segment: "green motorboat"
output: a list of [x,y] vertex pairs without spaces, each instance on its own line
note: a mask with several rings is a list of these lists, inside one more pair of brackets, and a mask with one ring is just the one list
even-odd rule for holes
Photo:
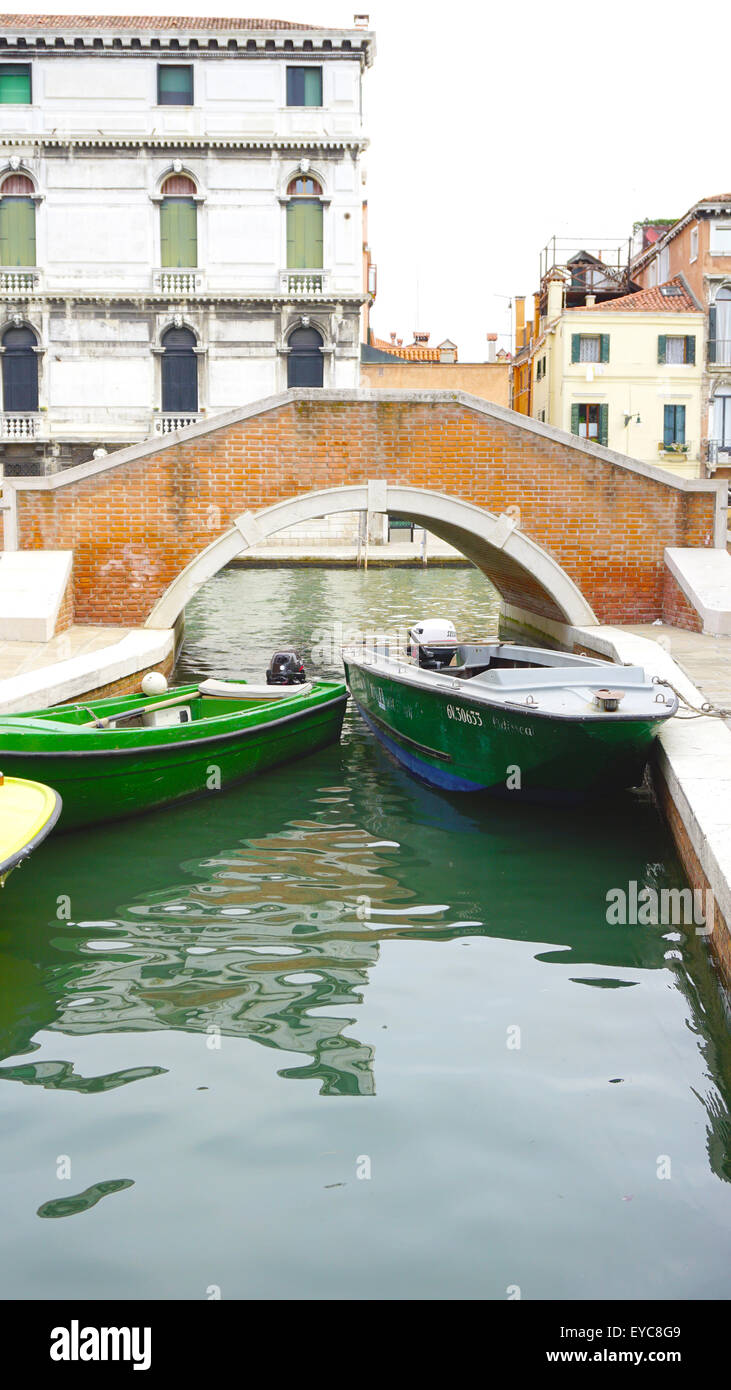
[[302,673],[297,684],[258,685],[212,680],[168,690],[160,677],[161,692],[153,698],[141,694],[57,707],[21,715],[0,715],[0,765],[8,776],[28,778],[54,786],[64,803],[58,829],[68,830],[138,814],[185,798],[215,792],[246,778],[308,754],[339,739],[348,695],[344,683],[318,680],[306,682]]
[[497,639],[459,641],[452,624],[435,618],[414,625],[403,645],[375,637],[342,652],[349,689],[365,722],[394,757],[423,780],[446,790],[489,793],[509,798],[571,802],[640,784],[652,744],[662,722],[676,713],[679,699],[664,682],[649,679],[642,667],[622,666],[585,656],[501,642]]

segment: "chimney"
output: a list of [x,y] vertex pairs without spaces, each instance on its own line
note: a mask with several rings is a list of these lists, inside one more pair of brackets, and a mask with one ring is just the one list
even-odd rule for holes
[[403,339],[398,337],[397,342],[397,346],[402,348],[403,344]]
[[564,305],[564,285],[560,278],[556,277],[550,279],[548,283],[547,302],[547,318],[550,321],[558,317],[562,312]]
[[369,24],[369,14],[355,14],[353,19],[354,27],[361,29],[367,29]]
[[587,294],[585,298],[585,306],[588,308],[593,307],[596,303],[596,294]]
[[395,345],[397,336],[396,332],[393,331],[390,333],[390,337],[392,345]]
[[516,350],[525,346],[525,296],[515,296],[515,334]]
[[497,333],[488,333],[487,336],[488,349],[487,350],[488,354],[487,358],[488,362],[495,362],[496,358],[496,345],[498,336]]
[[421,345],[426,346],[429,341],[430,333],[421,331],[421,332],[414,330],[413,335],[413,341],[414,345]]

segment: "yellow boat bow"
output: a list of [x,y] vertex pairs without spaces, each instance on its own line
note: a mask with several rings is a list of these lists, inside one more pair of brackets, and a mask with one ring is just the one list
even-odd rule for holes
[[53,789],[41,783],[13,777],[3,777],[0,772],[0,885],[7,874],[39,844],[43,841],[56,823],[62,808],[61,798]]

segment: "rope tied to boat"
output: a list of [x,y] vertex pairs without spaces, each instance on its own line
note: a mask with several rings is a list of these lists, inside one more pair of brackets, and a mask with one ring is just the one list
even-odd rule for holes
[[691,713],[683,714],[678,713],[678,717],[688,719],[702,717],[718,718],[722,719],[731,717],[731,709],[718,709],[710,701],[705,701],[699,706],[692,704],[669,680],[655,676],[651,679],[653,684],[668,687],[675,695],[679,701]]

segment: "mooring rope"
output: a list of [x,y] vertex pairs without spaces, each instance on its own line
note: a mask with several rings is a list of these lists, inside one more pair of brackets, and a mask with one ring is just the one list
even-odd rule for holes
[[700,717],[723,718],[731,718],[731,709],[718,709],[710,701],[704,701],[700,707],[693,705],[669,680],[655,676],[651,679],[653,684],[666,686],[673,691],[680,703],[686,707],[691,713],[677,716],[688,719]]

